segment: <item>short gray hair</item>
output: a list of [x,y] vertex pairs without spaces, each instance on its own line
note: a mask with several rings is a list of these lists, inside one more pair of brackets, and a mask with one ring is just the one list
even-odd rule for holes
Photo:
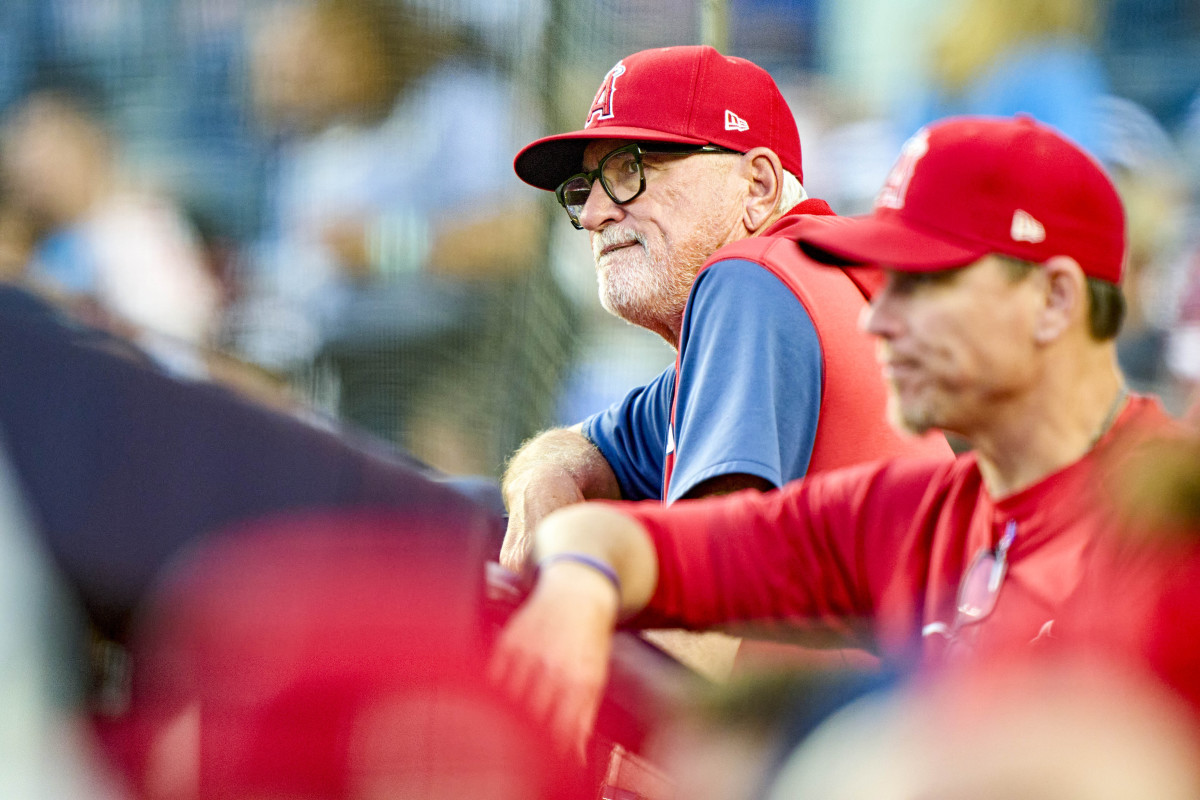
[[789,171],[783,170],[783,176],[782,187],[776,211],[786,212],[807,198],[807,195],[799,179]]

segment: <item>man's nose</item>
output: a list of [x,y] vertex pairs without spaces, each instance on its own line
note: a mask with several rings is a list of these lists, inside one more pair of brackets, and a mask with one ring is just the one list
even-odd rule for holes
[[597,231],[607,223],[617,221],[624,217],[624,211],[623,207],[613,202],[597,178],[592,185],[587,199],[579,215],[580,223],[584,229],[591,231]]

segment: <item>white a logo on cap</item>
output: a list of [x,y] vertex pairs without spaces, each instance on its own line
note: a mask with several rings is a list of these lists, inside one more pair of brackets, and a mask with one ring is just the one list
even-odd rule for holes
[[734,130],[741,132],[748,130],[749,126],[747,122],[729,110],[725,109],[724,126],[725,130],[733,131]]
[[1045,241],[1045,228],[1041,223],[1026,211],[1018,209],[1013,214],[1010,232],[1011,238],[1015,241],[1021,241],[1036,244]]
[[928,151],[928,131],[923,128],[911,137],[903,147],[899,158],[892,168],[883,187],[876,198],[875,206],[899,209],[904,206],[906,195],[918,162]]
[[616,87],[616,79],[626,71],[625,65],[619,60],[606,75],[596,93],[584,124],[585,129],[598,121],[612,118],[614,114],[613,104]]

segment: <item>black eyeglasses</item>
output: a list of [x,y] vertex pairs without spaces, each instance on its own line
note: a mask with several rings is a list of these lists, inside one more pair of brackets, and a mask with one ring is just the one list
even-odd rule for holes
[[633,201],[645,191],[646,185],[643,156],[649,154],[686,156],[705,153],[737,153],[737,151],[714,145],[699,146],[634,142],[611,151],[601,158],[596,169],[570,176],[558,186],[555,193],[559,203],[565,208],[575,229],[581,229],[580,216],[589,196],[594,182],[598,179],[607,196],[616,204],[623,205]]

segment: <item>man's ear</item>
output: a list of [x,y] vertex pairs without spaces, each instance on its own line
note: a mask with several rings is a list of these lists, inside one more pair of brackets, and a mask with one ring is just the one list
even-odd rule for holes
[[745,197],[742,220],[748,232],[752,234],[758,233],[773,221],[783,187],[783,168],[779,157],[770,149],[763,147],[756,147],[743,155],[739,168],[739,175],[746,181],[747,191]]
[[1035,338],[1040,344],[1048,343],[1062,336],[1072,325],[1081,324],[1086,328],[1088,309],[1087,279],[1080,265],[1072,258],[1065,256],[1054,256],[1039,267],[1044,280],[1044,298],[1035,329]]

